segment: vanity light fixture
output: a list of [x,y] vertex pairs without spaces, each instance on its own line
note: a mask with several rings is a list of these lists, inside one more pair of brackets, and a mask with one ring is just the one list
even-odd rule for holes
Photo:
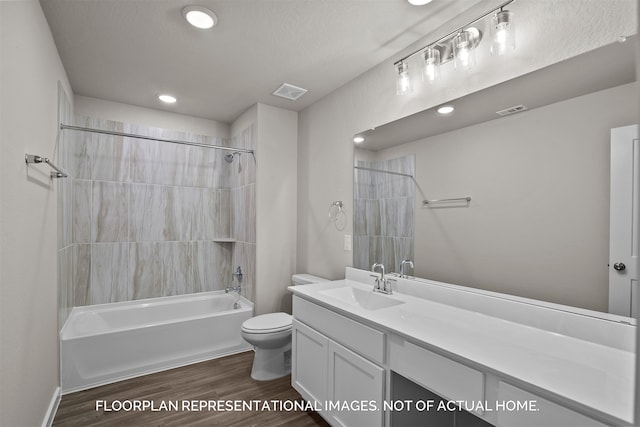
[[[422,76],[424,81],[434,83],[440,76],[442,65],[453,60],[456,69],[472,70],[475,65],[475,50],[482,40],[483,32],[473,25],[493,14],[490,25],[491,37],[491,52],[497,55],[502,55],[515,48],[515,31],[513,13],[503,9],[516,0],[507,0],[507,1],[455,30],[394,62],[396,73],[396,91],[399,96],[411,92],[412,86],[409,76],[408,69],[409,65],[407,61],[416,55],[421,54],[422,60]],[[413,5],[415,1],[425,1],[423,0],[409,0]]]
[[162,95],[158,95],[158,99],[163,102],[167,104],[172,104],[176,102],[177,100],[177,98],[171,95],[167,94],[160,94]]
[[433,0],[408,0],[408,1],[411,5],[420,6],[425,5],[431,2]]
[[204,30],[213,28],[217,23],[218,19],[216,15],[210,10],[204,7],[200,6],[188,6],[182,9],[182,13],[187,22],[196,28]]
[[438,80],[440,67],[441,59],[440,51],[433,46],[429,46],[424,52],[423,76],[423,80],[433,83]]
[[353,139],[354,143],[359,144],[365,141],[365,139],[364,137],[360,135],[355,135]]
[[460,30],[457,35],[453,38],[452,43],[453,53],[455,58],[454,63],[456,69],[472,70],[475,66],[476,62],[475,57],[475,48],[479,42],[480,38],[480,33],[478,29],[474,27],[472,27],[465,30]]
[[515,49],[515,28],[513,22],[513,12],[506,10],[500,9],[500,11],[495,13],[491,20],[491,24],[490,28],[491,32],[491,53],[495,55],[503,55]]
[[454,106],[450,105],[446,105],[439,108],[438,108],[437,112],[442,115],[446,115],[452,113],[454,110]]
[[411,80],[409,76],[409,72],[408,63],[402,61],[396,65],[397,76],[396,77],[396,93],[399,95],[403,95],[412,92],[411,84]]

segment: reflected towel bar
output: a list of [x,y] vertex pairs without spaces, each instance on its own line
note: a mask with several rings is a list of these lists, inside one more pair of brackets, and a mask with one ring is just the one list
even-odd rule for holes
[[44,163],[48,164],[51,168],[55,170],[50,172],[51,178],[64,178],[68,177],[68,174],[50,162],[50,160],[41,156],[35,155],[25,154],[25,163],[29,164],[33,163],[35,164],[40,163]]
[[435,200],[423,200],[423,205],[427,205],[435,203],[448,202],[461,202],[463,201],[469,203],[471,200],[471,196],[466,196],[468,197],[460,198],[439,199]]

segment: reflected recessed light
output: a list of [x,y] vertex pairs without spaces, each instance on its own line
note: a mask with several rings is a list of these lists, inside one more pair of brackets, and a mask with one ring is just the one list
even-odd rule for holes
[[358,135],[353,138],[354,143],[359,144],[365,141],[365,138],[362,136]]
[[159,100],[165,103],[172,104],[176,102],[177,100],[174,96],[166,94],[162,94],[158,96],[158,98]]
[[454,111],[454,107],[450,105],[446,105],[448,106],[444,106],[437,109],[438,113],[443,114],[443,115],[448,114]]
[[433,0],[408,0],[409,3],[416,6],[420,6],[425,5],[431,2]]
[[188,6],[182,9],[182,13],[186,20],[193,26],[199,29],[209,29],[216,25],[218,20],[217,16],[210,10],[201,6]]

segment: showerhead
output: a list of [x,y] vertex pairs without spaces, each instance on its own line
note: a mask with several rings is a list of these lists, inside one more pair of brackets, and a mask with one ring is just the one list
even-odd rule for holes
[[238,152],[232,152],[234,153],[226,154],[224,158],[226,162],[231,163],[233,162],[234,158],[235,155],[239,155],[238,156],[242,153]]

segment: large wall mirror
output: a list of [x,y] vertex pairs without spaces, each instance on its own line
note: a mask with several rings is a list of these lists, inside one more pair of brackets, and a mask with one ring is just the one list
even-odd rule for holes
[[[638,120],[638,98],[635,67],[636,36],[611,44],[551,66],[452,101],[455,110],[446,116],[438,114],[435,108],[362,132],[364,142],[356,146],[354,177],[354,267],[368,269],[373,262],[383,262],[389,271],[399,272],[400,260],[411,259],[415,268],[408,274],[418,277],[600,311],[608,311],[609,263],[610,132],[612,128],[636,124]],[[518,111],[502,116],[495,113],[516,106]],[[457,199],[426,204],[423,200]]]

